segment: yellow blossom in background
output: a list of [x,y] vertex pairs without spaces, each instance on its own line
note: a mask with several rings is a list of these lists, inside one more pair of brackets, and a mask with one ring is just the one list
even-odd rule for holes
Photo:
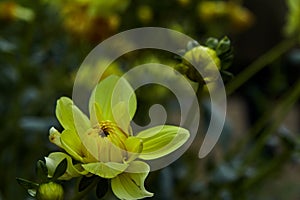
[[179,4],[184,7],[189,5],[191,2],[190,0],[177,0],[178,4]]
[[29,21],[33,20],[35,15],[33,11],[31,9],[24,7],[13,1],[2,1],[4,2],[0,2],[0,19],[7,20],[20,20]]
[[153,12],[150,6],[144,5],[142,5],[137,8],[137,16],[142,23],[146,24],[152,21],[153,19]]
[[198,14],[200,18],[203,22],[210,23],[218,22],[227,23],[230,29],[233,29],[233,31],[240,31],[244,30],[248,28],[252,25],[254,21],[254,17],[252,13],[246,8],[241,6],[241,5],[234,2],[220,1],[201,1],[198,5]]
[[66,30],[75,36],[78,37],[84,38],[92,42],[98,42],[116,33],[119,27],[120,23],[120,15],[127,7],[130,1],[128,0],[118,0],[106,1],[102,0],[98,1],[94,0],[79,0],[71,1],[69,0],[65,1],[59,0],[49,1],[45,0],[50,4],[56,7],[59,11],[63,20],[63,24]]

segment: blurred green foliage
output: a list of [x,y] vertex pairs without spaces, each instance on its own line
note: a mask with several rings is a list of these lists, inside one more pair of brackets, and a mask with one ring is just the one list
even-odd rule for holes
[[[74,78],[81,63],[90,50],[107,37],[124,30],[145,26],[156,26],[174,29],[184,33],[203,43],[210,37],[220,38],[226,35],[232,40],[235,56],[232,66],[225,70],[237,75],[257,58],[270,50],[269,59],[260,58],[268,62],[256,64],[265,67],[247,80],[242,79],[242,84],[228,97],[239,97],[247,106],[246,118],[250,128],[249,133],[239,133],[243,137],[237,138],[233,132],[234,123],[227,123],[218,146],[209,156],[201,160],[197,159],[197,150],[203,135],[199,134],[191,148],[184,156],[167,168],[152,173],[147,180],[146,187],[156,194],[153,199],[299,199],[299,128],[294,132],[282,123],[287,112],[293,108],[299,98],[300,51],[293,36],[299,37],[299,9],[292,0],[282,1],[237,0],[227,1],[177,0],[173,1],[164,0],[158,1],[149,0],[113,1],[87,1],[80,0],[64,2],[60,1],[0,0],[0,115],[1,150],[0,161],[0,199],[24,199],[28,196],[17,183],[14,177],[23,177],[36,181],[35,162],[57,149],[48,140],[48,131],[51,126],[59,126],[54,113],[56,100],[61,96],[71,96]],[[146,112],[149,105],[156,101],[171,102],[170,109],[174,109],[174,96],[161,87],[149,87],[152,93],[147,92],[147,98],[143,98],[143,87],[137,94],[142,105],[137,115],[141,124],[148,120],[141,113]],[[155,53],[133,53],[121,58],[121,70],[125,70],[137,63],[142,63],[152,59],[173,64],[174,58],[166,53],[157,57]],[[205,132],[205,121],[210,115],[209,104],[203,99],[203,128],[199,132]],[[272,50],[273,46],[282,41],[289,40],[288,45]],[[286,27],[287,39],[283,38],[283,27]],[[161,96],[150,95],[157,91]],[[236,83],[234,78],[226,82]],[[279,186],[274,182],[277,178]]]
[[285,31],[287,35],[288,36],[295,35],[299,38],[300,38],[299,34],[300,20],[300,1],[298,0],[293,0],[295,1],[289,0],[287,2],[289,11],[287,25],[286,23]]

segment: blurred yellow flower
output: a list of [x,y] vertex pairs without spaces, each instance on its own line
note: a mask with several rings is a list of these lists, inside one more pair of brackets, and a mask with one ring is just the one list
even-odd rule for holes
[[13,1],[2,1],[4,2],[0,2],[0,19],[7,20],[15,20],[19,19],[20,20],[29,21],[33,20],[35,15],[33,11],[30,9],[22,6]]
[[144,5],[142,5],[137,8],[137,16],[142,23],[146,24],[152,21],[153,17],[153,12],[150,6]]
[[116,32],[119,27],[120,23],[120,18],[119,14],[123,12],[127,7],[130,1],[128,0],[113,0],[109,1],[99,0],[100,1],[92,0],[77,0],[73,1],[67,0],[68,1],[57,0],[53,1],[45,0],[59,9],[63,20],[63,24],[66,30],[73,34],[74,36],[84,38],[92,42],[98,42],[112,35]]
[[198,5],[198,12],[200,19],[207,23],[212,23],[220,21],[223,23],[228,23],[228,24],[233,31],[239,31],[244,30],[251,26],[252,25],[254,21],[254,17],[252,13],[246,8],[234,2],[226,1],[201,1]]

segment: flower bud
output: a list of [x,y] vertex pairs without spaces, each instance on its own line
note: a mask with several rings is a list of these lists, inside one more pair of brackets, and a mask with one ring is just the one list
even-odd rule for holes
[[52,182],[48,182],[50,183],[45,183],[40,185],[37,192],[37,196],[36,196],[38,200],[63,200],[64,194],[64,192],[63,187],[59,184]]
[[184,66],[185,65],[189,67],[185,69],[186,71],[185,75],[186,74],[189,79],[196,82],[202,82],[202,80],[207,81],[214,81],[217,76],[218,71],[221,67],[221,62],[216,53],[214,50],[203,46],[198,46],[188,51],[184,56],[184,57],[187,61],[191,61],[198,66],[203,74],[200,75],[196,69],[187,62],[183,62]]

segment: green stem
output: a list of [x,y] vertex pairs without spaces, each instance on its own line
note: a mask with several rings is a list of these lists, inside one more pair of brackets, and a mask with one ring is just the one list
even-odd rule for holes
[[[271,114],[271,117],[273,117],[273,120],[271,121],[271,125],[263,132],[257,142],[256,142],[254,147],[252,151],[246,158],[243,164],[242,169],[250,162],[258,157],[258,155],[263,147],[265,143],[271,134],[280,126],[282,121],[293,105],[297,102],[300,97],[300,80],[297,81],[297,82],[291,90],[285,95],[283,95],[287,97],[280,101]],[[263,119],[262,121],[264,122],[268,122],[270,120]],[[256,130],[255,134],[261,130],[257,129]],[[264,127],[261,124],[260,127]]]
[[227,95],[231,94],[238,88],[243,84],[249,80],[255,74],[266,66],[271,63],[278,58],[292,47],[294,46],[296,42],[296,38],[292,38],[290,39],[286,39],[281,42],[264,54],[257,59],[251,64],[243,71],[235,77],[232,81],[227,84],[226,89]]
[[84,196],[86,196],[94,187],[97,183],[99,181],[95,180],[86,188],[86,189],[82,191],[77,193],[71,200],[82,200]]
[[250,187],[259,183],[269,175],[273,173],[271,172],[277,172],[281,169],[283,168],[282,163],[284,163],[290,158],[290,154],[288,150],[284,150],[286,151],[276,159],[272,160],[267,164],[261,167],[254,177],[250,179],[248,179],[241,185],[242,191],[246,191],[249,190]]
[[198,83],[197,89],[195,93],[196,93],[197,99],[194,99],[196,100],[192,102],[192,106],[190,108],[188,112],[187,118],[184,123],[185,126],[188,127],[189,127],[191,123],[194,119],[192,114],[190,114],[195,112],[194,108],[202,101],[200,101],[202,97],[203,89],[203,85]]

